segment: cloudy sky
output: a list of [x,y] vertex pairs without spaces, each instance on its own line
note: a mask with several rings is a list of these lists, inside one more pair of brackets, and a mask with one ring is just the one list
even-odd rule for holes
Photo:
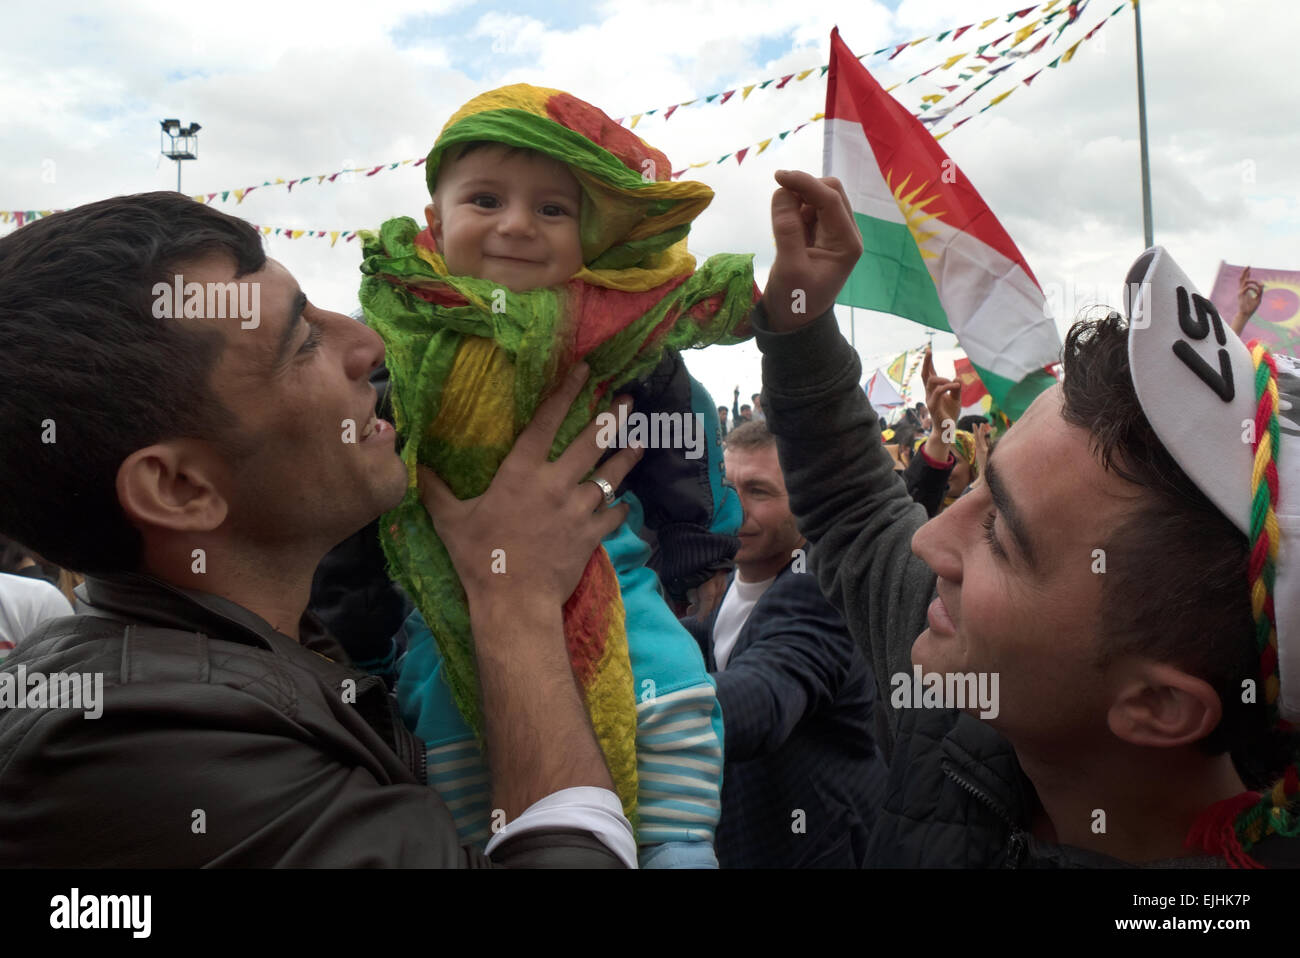
[[[204,193],[424,156],[449,113],[479,91],[519,81],[568,90],[620,118],[656,108],[635,129],[680,167],[717,158],[796,126],[824,108],[825,82],[816,71],[804,81],[682,109],[662,120],[665,107],[827,63],[832,25],[858,54],[1011,12],[1016,0],[608,0],[550,3],[535,0],[385,0],[381,3],[137,2],[3,5],[0,30],[6,41],[0,76],[0,210],[65,208],[114,194],[175,188],[176,165],[159,157],[159,119],[201,123],[198,161],[184,165],[184,193]],[[1220,261],[1300,269],[1300,170],[1292,63],[1300,10],[1285,0],[1145,0],[1142,10],[1156,242],[1167,247],[1207,293]],[[1112,301],[1128,266],[1142,248],[1133,10],[1127,6],[1081,47],[1072,61],[1021,84],[1122,2],[1091,0],[1080,19],[1058,42],[1018,61],[951,117],[949,123],[1014,85],[1015,94],[957,129],[942,142],[1017,242],[1052,302],[1061,329],[1088,302]],[[821,169],[822,124],[814,123],[758,154],[689,171],[716,191],[715,201],[692,228],[694,253],[753,252],[761,286],[773,254],[768,213],[776,168]],[[261,224],[314,230],[372,228],[391,215],[418,215],[425,200],[422,169],[409,166],[346,182],[260,190],[219,207]],[[357,307],[359,244],[270,237],[267,250],[295,274],[313,301],[348,313]],[[758,350],[748,344],[693,353],[688,364],[721,403],[738,383],[745,397],[759,388]],[[1006,33],[1000,24],[957,40],[922,42],[895,59],[871,56],[865,63],[886,87]],[[853,336],[868,368],[925,339],[925,330],[900,320],[858,311]],[[960,67],[900,86],[894,95],[911,108],[956,80]],[[940,351],[955,345],[947,335],[935,338]]]

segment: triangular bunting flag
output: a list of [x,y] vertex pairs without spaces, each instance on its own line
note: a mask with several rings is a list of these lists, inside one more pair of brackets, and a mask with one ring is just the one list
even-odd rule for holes
[[664,116],[666,122],[676,110],[680,104],[675,104],[666,109]]
[[742,100],[745,100],[755,88],[757,84],[749,84],[743,88],[742,93]]
[[1038,27],[1041,21],[1035,21],[1016,32],[1012,48],[1027,39]]
[[771,142],[772,138],[769,138],[762,141],[758,144],[758,148],[757,153],[760,154],[764,151]]
[[731,90],[723,93],[721,98],[720,105],[724,104],[733,96],[736,91],[735,90]]
[[736,152],[737,164],[740,165],[743,161],[743,159],[748,152],[749,148],[748,147],[740,149]]

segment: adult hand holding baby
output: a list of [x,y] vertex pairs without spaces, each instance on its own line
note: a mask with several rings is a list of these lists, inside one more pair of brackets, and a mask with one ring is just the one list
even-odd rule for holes
[[862,253],[863,245],[847,196],[840,181],[833,177],[817,178],[803,171],[779,171],[774,175],[780,187],[773,195],[771,213],[777,254],[762,299],[772,331],[783,332],[800,328],[830,309]]
[[[579,363],[539,408],[483,495],[464,501],[457,499],[433,471],[419,466],[420,495],[459,574],[472,610],[477,602],[503,602],[514,608],[535,601],[558,609],[572,593],[602,537],[617,528],[627,514],[626,504],[604,509],[600,486],[582,481],[605,452],[597,442],[598,425],[594,420],[553,463],[547,461],[549,449],[570,405],[575,401],[590,370]],[[600,465],[600,476],[616,489],[642,454],[641,449],[624,449]]]

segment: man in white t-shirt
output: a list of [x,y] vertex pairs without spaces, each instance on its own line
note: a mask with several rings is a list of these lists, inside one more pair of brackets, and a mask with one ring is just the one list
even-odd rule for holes
[[763,422],[742,423],[727,436],[724,457],[727,482],[737,489],[744,511],[735,572],[714,615],[683,621],[700,643],[724,712],[725,756],[721,815],[715,845],[721,867],[856,867],[861,864],[866,839],[883,786],[884,765],[874,745],[872,715],[874,687],[870,669],[835,609],[826,601],[808,567],[807,544],[791,512],[773,437]]
[[44,580],[0,572],[0,661],[4,660],[23,638],[46,620],[73,614],[73,606],[59,589]]

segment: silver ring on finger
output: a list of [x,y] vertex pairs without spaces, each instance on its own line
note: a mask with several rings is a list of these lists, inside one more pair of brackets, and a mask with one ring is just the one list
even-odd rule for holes
[[608,507],[613,505],[616,499],[614,487],[606,480],[600,477],[593,477],[585,481],[596,484],[601,490],[605,506]]

